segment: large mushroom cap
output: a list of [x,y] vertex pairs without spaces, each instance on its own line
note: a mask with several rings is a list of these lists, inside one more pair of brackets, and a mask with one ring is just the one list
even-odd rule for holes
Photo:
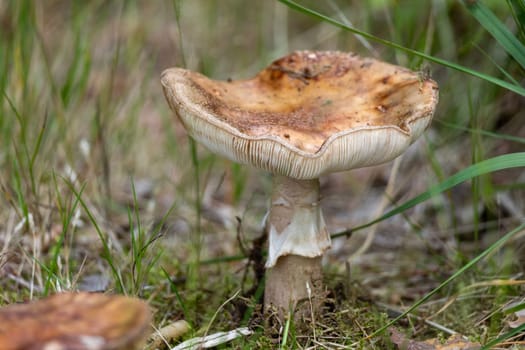
[[176,113],[191,136],[215,152],[240,163],[247,163],[271,172],[299,179],[314,179],[323,174],[382,163],[397,157],[421,134],[430,123],[438,98],[438,88],[435,82],[407,69],[349,53],[331,52],[299,51],[277,60],[251,80],[221,81],[212,80],[198,73],[178,68],[167,69],[162,75],[162,83],[169,105]]
[[150,313],[147,305],[140,300],[121,296],[113,296],[90,293],[61,293],[35,302],[12,305],[0,309],[0,350],[64,350],[68,349],[83,350],[128,350],[137,349],[145,340],[149,329]]

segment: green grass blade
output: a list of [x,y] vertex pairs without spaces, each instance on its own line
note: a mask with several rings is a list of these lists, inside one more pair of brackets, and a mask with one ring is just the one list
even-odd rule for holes
[[211,258],[206,260],[201,260],[201,265],[211,265],[219,263],[225,263],[239,261],[247,258],[247,256],[240,254],[241,255],[225,256],[215,258]]
[[292,9],[324,21],[340,28],[362,36],[368,39],[382,44],[422,58],[427,60],[476,77],[492,83],[521,95],[525,97],[525,88],[474,70],[452,62],[420,52],[416,50],[408,48],[396,43],[383,39],[368,33],[346,25],[334,19],[310,9],[300,5],[293,1],[289,0],[278,0],[282,3]]
[[85,46],[85,41],[82,40],[82,34],[79,28],[76,33],[75,44],[72,53],[73,56],[66,74],[66,78],[60,89],[60,97],[64,106],[68,106],[74,96],[74,94],[84,90],[87,84],[91,65],[90,57]]
[[521,37],[522,41],[525,40],[525,1],[521,0],[507,0],[507,3],[512,12],[515,22],[519,30],[519,34]]
[[20,164],[17,158],[13,158],[13,172],[14,191],[15,191],[19,206],[22,211],[22,215],[26,221],[27,226],[29,222],[29,212],[28,203],[27,203],[23,192],[22,185],[23,184],[22,179]]
[[149,248],[163,235],[157,231],[152,231],[149,235],[145,230],[142,224],[139,209],[139,203],[133,178],[132,177],[131,182],[133,202],[133,207],[128,207],[128,219],[131,244],[131,248],[132,267],[131,269],[132,295],[141,295],[145,283],[148,275],[156,261],[160,258],[162,252],[160,251],[152,258],[148,258]]
[[82,186],[80,191],[77,191],[73,184],[66,180],[64,180],[66,184],[72,192],[77,200],[80,204],[88,217],[99,237],[103,246],[103,250],[102,257],[108,264],[110,268],[117,283],[117,288],[120,293],[125,293],[125,285],[120,272],[115,263],[112,256],[110,247],[108,241],[109,238],[103,233],[94,216],[91,212],[84,200],[82,199],[81,194],[85,185]]
[[505,235],[476,257],[470,261],[437,287],[411,306],[404,312],[368,336],[368,338],[372,338],[378,335],[416,309],[422,304],[427,301],[439,291],[450,284],[454,280],[472,267],[485,257],[495,251],[516,234],[525,229],[525,223],[523,223]]
[[182,0],[173,0],[172,2],[175,15],[177,29],[179,42],[179,47],[181,55],[180,54],[181,61],[181,65],[182,67],[186,67],[186,58],[184,40],[181,23],[181,12]]
[[522,302],[514,306],[506,308],[504,310],[505,315],[507,315],[518,312],[518,311],[525,310],[525,302]]
[[472,165],[460,171],[438,184],[433,186],[428,190],[388,212],[382,216],[370,222],[345,231],[334,234],[330,237],[335,238],[345,236],[353,232],[366,228],[386,219],[403,212],[463,182],[485,174],[505,169],[520,167],[525,167],[525,152],[521,152],[503,155],[488,159]]
[[506,70],[499,64],[498,64],[494,58],[493,58],[486,52],[480,47],[478,45],[478,51],[479,49],[481,53],[482,52],[486,59],[487,59],[504,75],[509,81],[518,86],[519,82]]
[[525,144],[525,138],[523,137],[516,136],[505,134],[493,132],[481,129],[477,129],[466,127],[459,125],[439,120],[436,121],[436,122],[445,126],[445,127],[463,131],[471,133],[479,133],[480,135],[487,136],[492,138],[504,140],[518,143]]
[[290,313],[289,311],[286,321],[284,329],[283,334],[282,340],[279,349],[285,349],[287,342],[288,336],[290,332],[290,325],[292,317],[291,311]]
[[178,290],[178,288],[174,281],[171,278],[168,272],[162,267],[161,268],[161,269],[167,280],[174,292],[177,300],[182,310],[183,316],[184,314],[184,319],[189,323],[191,328],[193,328],[192,324],[192,320],[189,313],[184,301],[181,296]]
[[[54,189],[57,195],[56,199],[57,211],[61,218],[61,231],[59,236],[55,243],[50,248],[51,255],[50,260],[50,266],[45,268],[48,273],[44,286],[44,295],[47,295],[52,287],[55,280],[60,280],[59,266],[59,256],[63,250],[67,235],[70,235],[69,228],[79,203],[76,197],[69,209],[67,206],[66,202],[63,198],[58,183],[56,173],[52,172],[52,181]],[[85,186],[83,186],[79,191],[80,196],[84,192]]]
[[488,31],[505,50],[509,54],[525,69],[525,47],[503,23],[497,18],[493,12],[480,1],[463,1],[466,7],[473,17]]

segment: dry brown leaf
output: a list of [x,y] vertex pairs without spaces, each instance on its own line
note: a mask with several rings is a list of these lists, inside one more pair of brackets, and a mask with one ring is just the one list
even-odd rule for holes
[[124,350],[138,349],[144,342],[148,335],[150,319],[150,312],[148,306],[143,302],[137,299],[127,297],[90,293],[60,293],[41,300],[25,304],[10,305],[0,309],[0,350]]
[[398,346],[398,349],[403,350],[474,350],[479,349],[481,345],[478,343],[473,343],[466,340],[459,334],[451,335],[447,340],[443,345],[438,339],[434,338],[423,341],[418,341],[409,339],[403,334],[393,327],[390,331],[391,333],[391,341]]

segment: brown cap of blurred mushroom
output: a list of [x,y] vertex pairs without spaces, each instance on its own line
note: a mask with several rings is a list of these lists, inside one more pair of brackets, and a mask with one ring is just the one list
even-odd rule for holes
[[143,302],[137,299],[121,296],[114,296],[90,293],[60,293],[31,303],[10,305],[0,309],[0,350],[64,350],[68,349],[83,350],[114,350],[137,349],[144,344],[149,332],[150,312],[148,306]]
[[214,152],[240,163],[246,163],[274,174],[274,188],[268,222],[269,248],[267,267],[275,267],[280,257],[291,255],[312,258],[319,257],[331,244],[319,207],[319,177],[324,174],[384,163],[400,155],[430,124],[438,98],[438,88],[435,82],[407,69],[369,58],[362,58],[352,53],[299,51],[277,60],[252,79],[235,81],[220,81],[212,80],[198,73],[178,68],[169,69],[163,72],[161,80],[168,103],[192,137]]

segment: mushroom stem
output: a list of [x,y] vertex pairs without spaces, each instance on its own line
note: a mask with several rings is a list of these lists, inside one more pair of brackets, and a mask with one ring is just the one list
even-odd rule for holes
[[305,316],[310,316],[312,312],[316,315],[324,298],[322,279],[322,267],[321,263],[322,257],[309,258],[296,255],[288,255],[280,258],[277,264],[272,268],[268,269],[266,274],[264,306],[266,311],[275,312],[278,318],[283,320],[285,315],[291,310],[294,314],[294,320],[300,320]]
[[[266,265],[268,269],[266,280],[265,299],[265,308],[275,307],[280,315],[291,310],[295,310],[300,301],[309,299],[313,295],[322,290],[322,284],[321,257],[326,249],[330,248],[330,237],[325,225],[319,202],[319,180],[298,180],[282,176],[274,176],[271,206],[266,227],[269,237],[268,259]],[[313,293],[309,295],[308,288]]]

